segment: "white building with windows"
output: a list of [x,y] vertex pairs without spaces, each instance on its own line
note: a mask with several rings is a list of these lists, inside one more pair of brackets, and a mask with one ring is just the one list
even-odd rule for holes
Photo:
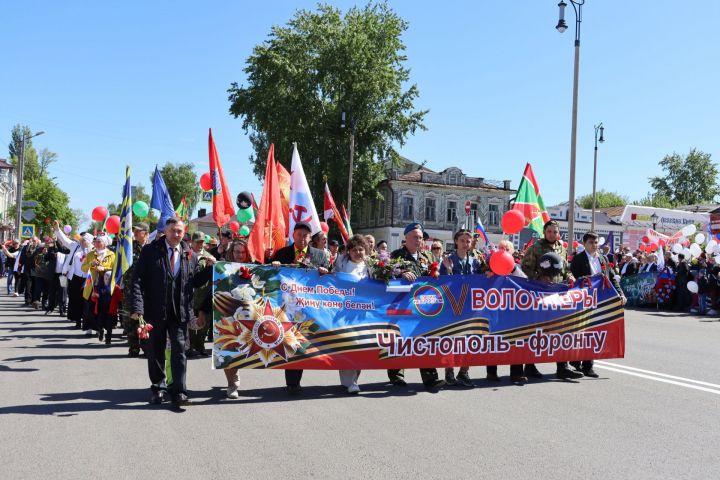
[[[403,232],[406,225],[412,222],[421,222],[431,238],[443,240],[447,248],[452,248],[452,239],[454,232],[463,227],[473,230],[477,219],[481,220],[488,236],[496,244],[503,236],[500,224],[501,219],[516,191],[510,188],[510,180],[494,181],[479,177],[469,177],[458,167],[449,167],[440,173],[404,158],[402,167],[389,169],[387,177],[377,186],[381,198],[373,199],[367,198],[354,201],[352,217],[353,232],[374,235],[377,241],[386,240],[390,250],[399,248],[404,237]],[[470,213],[466,214],[465,203],[469,201]]]
[[15,221],[16,212],[9,209],[15,204],[15,190],[16,186],[15,171],[14,167],[5,160],[0,158],[0,240],[4,241],[13,237],[13,232],[16,230]]

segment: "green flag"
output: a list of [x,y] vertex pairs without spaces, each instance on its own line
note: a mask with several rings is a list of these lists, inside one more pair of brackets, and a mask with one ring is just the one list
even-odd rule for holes
[[533,230],[542,238],[543,236],[543,225],[551,219],[546,210],[540,191],[539,186],[535,178],[531,165],[527,163],[523,176],[520,182],[513,207],[514,210],[518,210],[525,216],[525,226]]

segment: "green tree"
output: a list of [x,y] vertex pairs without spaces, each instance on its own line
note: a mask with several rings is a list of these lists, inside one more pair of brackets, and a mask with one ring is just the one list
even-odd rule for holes
[[648,206],[658,208],[671,208],[675,205],[666,197],[657,193],[649,193],[641,199],[632,203],[633,205]]
[[711,155],[693,148],[685,157],[674,152],[672,155],[666,155],[659,163],[666,175],[650,178],[650,185],[655,191],[651,197],[658,195],[662,198],[668,199],[673,206],[706,203],[711,203],[720,192],[717,183],[717,177],[718,171],[716,166],[711,160]]
[[38,230],[46,234],[50,233],[52,223],[48,224],[44,222],[46,218],[52,221],[57,219],[62,224],[77,225],[77,219],[74,213],[69,206],[70,200],[67,194],[57,187],[52,179],[45,176],[25,182],[24,194],[24,198],[37,201],[38,205],[34,210],[36,214],[36,218],[34,222]]
[[[261,179],[264,175],[269,143],[275,143],[275,158],[289,168],[293,142],[297,142],[305,173],[316,200],[322,198],[323,176],[327,175],[330,188],[338,202],[347,196],[348,161],[351,135],[355,141],[355,156],[353,172],[353,198],[377,197],[376,186],[384,174],[383,160],[400,160],[394,146],[403,145],[406,138],[418,129],[425,129],[423,120],[427,112],[414,110],[414,102],[419,94],[417,86],[409,83],[411,73],[404,65],[406,58],[401,36],[409,25],[385,3],[371,4],[361,8],[353,7],[343,15],[340,10],[325,4],[319,5],[317,11],[300,10],[285,26],[274,26],[267,41],[257,45],[246,62],[248,85],[240,87],[234,82],[228,90],[231,116],[243,118],[243,129],[249,133],[254,152],[250,159],[255,174]],[[341,127],[342,112],[346,112],[346,129]]]
[[[25,145],[23,181],[23,200],[35,200],[39,204],[34,209],[36,217],[33,222],[36,226],[38,232],[49,234],[51,230],[51,224],[45,223],[45,219],[52,221],[56,219],[64,224],[77,225],[79,220],[69,206],[69,197],[56,183],[54,179],[49,176],[49,167],[57,161],[58,155],[44,148],[39,156],[32,143],[32,132],[28,126],[15,125],[12,130],[10,143],[8,147],[11,162],[16,166],[22,149],[22,138],[24,133],[26,139]],[[14,205],[12,211],[16,211]]]
[[26,139],[25,144],[25,149],[23,178],[27,180],[31,180],[40,177],[40,164],[38,158],[38,154],[36,150],[33,146],[32,139],[33,134],[29,127],[16,124],[13,128],[11,134],[11,140],[8,146],[10,163],[17,166],[20,153],[22,149],[22,138],[24,133]]
[[[615,192],[611,192],[604,190],[596,191],[596,208],[606,208],[624,206],[629,203],[628,197]],[[592,194],[587,194],[579,197],[577,201],[583,209],[592,209],[593,198]]]
[[[189,212],[193,212],[198,201],[201,190],[198,184],[199,180],[192,163],[180,163],[176,164],[168,162],[160,168],[160,172],[169,192],[174,207],[178,206],[183,196],[185,196]],[[150,176],[150,181],[152,185],[154,171]]]

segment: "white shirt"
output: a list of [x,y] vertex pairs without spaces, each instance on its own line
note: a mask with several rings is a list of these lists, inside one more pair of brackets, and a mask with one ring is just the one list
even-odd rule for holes
[[586,251],[585,252],[588,257],[590,266],[591,274],[595,275],[602,272],[602,268],[598,253],[592,255]]
[[180,260],[181,250],[179,245],[175,247],[170,246],[168,242],[165,240],[167,251],[168,258],[169,262],[172,258],[172,250],[175,250],[174,258],[174,262],[171,264],[172,272],[173,277],[177,275],[180,268]]
[[340,262],[336,263],[336,271],[350,274],[354,276],[359,279],[367,278],[369,273],[367,264],[363,261],[364,262],[357,263],[353,262],[348,256],[346,259],[342,259]]

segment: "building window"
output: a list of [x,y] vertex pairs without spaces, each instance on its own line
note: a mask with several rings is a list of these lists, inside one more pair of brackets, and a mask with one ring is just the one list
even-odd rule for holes
[[448,184],[453,185],[457,184],[457,174],[453,173],[452,174],[448,174]]
[[496,204],[488,204],[488,224],[494,226],[498,226],[500,217],[499,206]]
[[385,219],[385,203],[384,199],[379,199],[381,200],[378,200],[378,212],[377,218],[378,216],[378,222],[384,223]]
[[446,220],[448,222],[452,222],[456,221],[457,215],[457,202],[455,201],[448,201],[447,203]]
[[478,203],[474,202],[471,202],[470,212],[469,219],[470,220],[469,225],[469,229],[473,229],[476,222],[479,217],[478,214]]
[[425,221],[429,221],[436,222],[436,199],[432,198],[425,198]]
[[402,220],[414,220],[414,198],[406,196],[401,198],[401,202]]

